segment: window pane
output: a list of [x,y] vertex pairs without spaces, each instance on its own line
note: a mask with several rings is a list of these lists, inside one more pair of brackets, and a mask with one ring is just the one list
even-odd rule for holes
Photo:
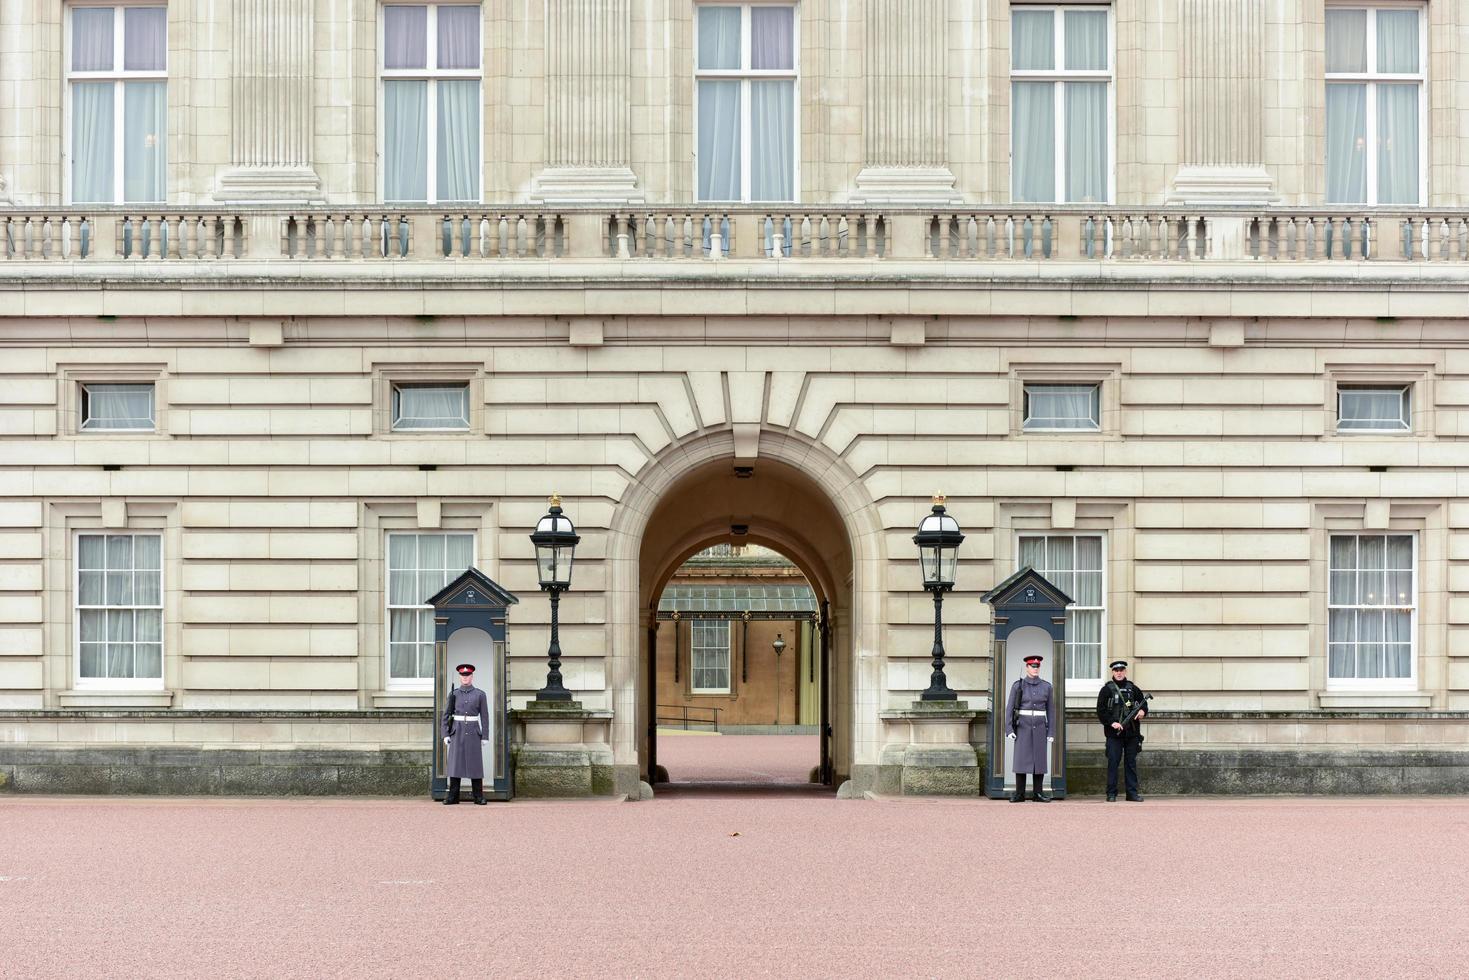
[[1012,196],[1016,202],[1049,202],[1055,200],[1056,191],[1055,168],[1055,99],[1053,82],[1013,82],[1012,88]]
[[163,7],[126,7],[124,11],[124,69],[131,71],[162,71],[166,69],[167,10]]
[[104,644],[98,643],[82,643],[80,650],[80,676],[84,678],[100,678],[106,676],[106,648]]
[[104,572],[98,571],[80,571],[78,577],[79,585],[78,604],[92,606],[105,604]]
[[[423,679],[432,678],[434,670],[434,647],[432,643],[418,645],[417,677]],[[487,685],[488,681],[482,678],[480,684]]]
[[[760,81],[751,83],[751,201],[788,201],[794,198],[794,81]],[[790,235],[787,229],[783,233],[788,242]]]
[[137,642],[156,643],[161,642],[162,610],[139,610],[134,613],[134,620],[136,632],[136,637]]
[[427,197],[427,81],[386,81],[384,85],[384,194],[388,201],[425,201]]
[[121,644],[108,644],[106,648],[107,652],[107,662],[106,677],[111,678],[129,679],[134,677],[134,647],[130,642]]
[[456,577],[464,571],[473,566],[473,536],[465,534],[446,535],[445,563],[452,576]]
[[78,567],[84,569],[100,569],[105,568],[105,536],[88,534],[79,536],[78,545]]
[[468,405],[467,386],[461,385],[446,386],[406,386],[395,389],[397,414],[392,425],[396,429],[439,429],[446,428],[463,429],[468,427],[467,411]]
[[445,69],[476,69],[480,67],[481,51],[480,35],[481,17],[481,7],[477,5],[467,6],[438,6],[437,11],[437,41],[438,67]]
[[391,610],[389,617],[390,641],[394,643],[412,643],[417,641],[417,611]]
[[139,643],[134,648],[134,676],[138,678],[161,678],[162,674],[161,663],[161,644],[155,643]]
[[393,643],[390,646],[390,676],[394,678],[407,679],[412,679],[416,677],[417,652],[417,644]]
[[1022,70],[1050,70],[1055,68],[1055,20],[1053,10],[1025,10],[1017,9],[1012,11],[1012,68]]
[[1326,72],[1366,72],[1366,47],[1367,11],[1336,9],[1328,7],[1326,11]]
[[475,201],[479,199],[480,143],[479,109],[480,105],[480,83],[476,80],[442,80],[437,83],[437,177],[436,196],[438,201]]
[[72,12],[72,48],[71,71],[107,71],[113,69],[114,45],[114,9],[110,7],[73,7]]
[[134,535],[133,566],[138,569],[161,569],[161,537],[156,535]]
[[419,565],[420,569],[440,570],[444,568],[445,545],[443,535],[435,534],[424,534],[419,536]]
[[1391,10],[1379,8],[1376,12],[1377,51],[1376,71],[1387,73],[1418,73],[1419,67],[1418,11],[1414,9]]
[[427,67],[427,6],[388,5],[384,7],[384,66],[389,69],[422,69]]
[[759,6],[751,8],[751,68],[758,70],[789,70],[794,68],[794,9],[790,7],[768,7]]
[[1045,566],[1044,553],[1044,537],[1021,537],[1020,542],[1020,560],[1019,564],[1021,568],[1028,567],[1043,571]]
[[1391,429],[1404,430],[1409,427],[1406,410],[1406,389],[1355,389],[1343,388],[1338,390],[1339,398],[1338,429]]
[[73,201],[77,203],[112,203],[115,197],[114,144],[114,113],[113,82],[87,82],[72,84],[72,135],[71,152]]
[[1080,570],[1090,570],[1100,572],[1102,568],[1102,542],[1100,537],[1090,536],[1077,536],[1076,541],[1076,567]]
[[84,387],[82,427],[86,429],[133,429],[144,430],[153,428],[153,386],[149,384],[89,384]]
[[108,535],[107,540],[107,569],[112,570],[130,570],[132,566],[132,537],[128,535]]
[[1326,135],[1327,203],[1366,203],[1366,86],[1362,84],[1328,84],[1326,90],[1327,130]]
[[135,639],[134,632],[134,614],[132,610],[124,609],[109,609],[106,613],[106,638],[109,643],[130,643]]
[[1066,138],[1066,201],[1079,203],[1102,202],[1107,199],[1108,148],[1107,143],[1107,82],[1068,83],[1064,85]]
[[166,160],[165,114],[166,110],[166,83],[156,82],[124,82],[124,201],[129,202],[158,202],[164,199]]
[[698,69],[739,69],[741,62],[740,54],[741,42],[741,12],[739,7],[699,6],[698,11]]
[[134,603],[140,606],[156,606],[161,605],[161,572],[154,570],[147,570],[133,573]]
[[80,639],[83,643],[94,642],[102,642],[105,638],[105,610],[80,610],[79,615],[79,623]]
[[1064,32],[1065,68],[1071,70],[1105,70],[1108,66],[1108,13],[1104,10],[1066,10],[1064,14]]
[[698,192],[700,200],[717,201],[739,200],[741,195],[740,83],[735,81],[699,81],[698,87]]
[[1378,204],[1416,204],[1419,200],[1419,86],[1415,84],[1379,84],[1377,88]]
[[1025,385],[1028,411],[1025,421],[1025,428],[1088,429],[1099,429],[1099,422],[1095,415],[1098,403],[1096,386],[1059,385]]

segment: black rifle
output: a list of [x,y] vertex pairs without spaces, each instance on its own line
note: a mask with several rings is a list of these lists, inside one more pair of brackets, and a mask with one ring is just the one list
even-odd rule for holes
[[1143,694],[1142,698],[1118,720],[1124,732],[1127,726],[1136,720],[1138,713],[1144,710],[1147,702],[1153,699],[1153,694]]

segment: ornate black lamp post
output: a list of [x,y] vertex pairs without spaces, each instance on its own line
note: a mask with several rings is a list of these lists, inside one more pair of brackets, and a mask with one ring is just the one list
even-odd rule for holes
[[787,645],[779,632],[771,645],[777,658],[776,679],[776,725],[779,726],[780,705],[781,699],[780,668],[781,656]]
[[564,686],[560,670],[559,621],[559,595],[569,589],[575,548],[580,539],[570,519],[564,516],[559,495],[550,496],[550,511],[539,520],[535,531],[530,537],[535,548],[540,589],[550,594],[551,608],[551,633],[548,651],[548,671],[546,687],[537,692],[536,701],[572,701],[572,694]]
[[944,670],[945,651],[943,646],[941,609],[943,593],[952,589],[955,583],[958,547],[964,539],[957,522],[945,511],[943,494],[934,495],[932,511],[921,522],[913,540],[918,545],[925,590],[933,593],[935,612],[932,672],[930,686],[921,693],[921,701],[957,701],[957,694],[948,687]]

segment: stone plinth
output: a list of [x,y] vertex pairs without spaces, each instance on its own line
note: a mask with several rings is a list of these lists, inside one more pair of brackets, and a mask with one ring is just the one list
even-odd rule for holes
[[885,744],[881,750],[875,791],[908,795],[979,796],[983,790],[983,773],[978,754],[970,739],[970,727],[980,712],[970,709],[967,701],[932,702],[914,701],[911,708],[880,712],[886,734]]
[[533,702],[511,714],[515,740],[512,750],[513,796],[524,798],[575,798],[613,795],[615,787],[612,753],[609,740],[612,711],[585,709],[580,702]]

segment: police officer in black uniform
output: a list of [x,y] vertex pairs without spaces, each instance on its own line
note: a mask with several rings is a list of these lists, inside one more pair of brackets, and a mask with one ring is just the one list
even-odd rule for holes
[[[1097,716],[1104,729],[1106,740],[1107,772],[1106,801],[1116,802],[1119,762],[1125,762],[1126,800],[1132,802],[1143,802],[1139,789],[1137,759],[1143,740],[1140,724],[1147,711],[1142,707],[1146,694],[1125,676],[1128,664],[1124,659],[1110,663],[1112,679],[1101,688],[1097,703]],[[1122,719],[1133,714],[1134,708],[1139,709],[1131,720],[1123,724]]]

